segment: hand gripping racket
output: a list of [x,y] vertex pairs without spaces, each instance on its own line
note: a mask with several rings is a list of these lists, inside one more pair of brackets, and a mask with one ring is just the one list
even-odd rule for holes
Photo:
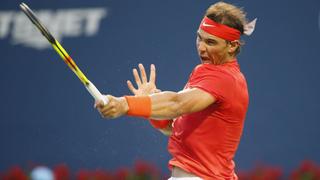
[[27,16],[31,21],[39,30],[42,34],[48,40],[55,50],[69,67],[77,76],[84,85],[89,92],[94,98],[94,99],[98,101],[102,101],[105,105],[108,103],[108,99],[104,97],[94,85],[95,84],[91,83],[78,67],[71,57],[68,54],[58,41],[56,40],[48,30],[40,21],[36,16],[34,12],[24,3],[21,3],[20,6],[21,9]]

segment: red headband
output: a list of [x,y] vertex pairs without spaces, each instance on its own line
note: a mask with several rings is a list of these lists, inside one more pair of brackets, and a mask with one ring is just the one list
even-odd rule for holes
[[199,28],[210,34],[221,38],[230,41],[239,40],[241,34],[239,30],[232,28],[222,24],[220,24],[212,20],[205,16],[201,23]]

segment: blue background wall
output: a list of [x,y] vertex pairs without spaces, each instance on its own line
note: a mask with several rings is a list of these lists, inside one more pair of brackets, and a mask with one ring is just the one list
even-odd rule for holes
[[[31,161],[51,166],[63,162],[75,169],[84,168],[98,168],[113,169],[124,166],[130,166],[138,159],[144,159],[154,163],[167,173],[167,162],[171,156],[166,151],[167,138],[151,128],[147,121],[141,119],[125,117],[113,120],[103,120],[93,106],[93,100],[78,80],[61,60],[52,48],[38,49],[15,43],[13,39],[14,26],[11,22],[9,34],[0,38],[0,78],[1,86],[0,101],[0,171],[16,164],[24,165]],[[250,94],[250,104],[242,140],[235,159],[238,169],[247,169],[260,162],[284,167],[286,171],[294,168],[304,159],[312,159],[320,164],[319,121],[320,99],[319,70],[320,4],[320,0],[262,1],[234,1],[227,1],[243,7],[248,13],[248,19],[258,18],[257,29],[251,37],[244,37],[246,43],[239,57],[242,70],[247,77]],[[100,22],[98,32],[92,36],[81,35],[73,37],[62,37],[62,44],[80,67],[102,92],[118,96],[130,93],[125,84],[127,79],[132,79],[131,69],[141,62],[147,66],[152,63],[156,64],[158,75],[157,84],[160,89],[177,91],[182,88],[194,66],[199,62],[195,46],[195,35],[200,21],[206,8],[216,1],[150,0],[106,0],[78,1],[74,0],[56,1],[28,1],[26,3],[35,10],[49,10],[83,8],[94,8],[98,7],[106,9],[107,14]],[[11,0],[1,0],[0,13],[9,11],[19,13],[18,5],[21,1]],[[34,39],[43,38],[39,33]]]

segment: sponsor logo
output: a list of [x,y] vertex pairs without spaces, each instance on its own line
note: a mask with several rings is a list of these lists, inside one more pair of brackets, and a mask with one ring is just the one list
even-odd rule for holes
[[[83,9],[69,9],[47,10],[39,10],[34,12],[40,20],[44,25],[60,43],[64,37],[93,36],[97,34],[102,20],[104,18],[107,16],[107,9],[103,8],[87,8]],[[25,15],[23,12],[7,11],[0,11],[0,39],[9,38],[12,44],[16,45],[20,44],[25,46],[34,48],[39,49],[43,49],[47,48],[51,46],[38,30]]]
[[205,22],[204,21],[202,25],[206,27],[216,27],[214,25],[208,24]]

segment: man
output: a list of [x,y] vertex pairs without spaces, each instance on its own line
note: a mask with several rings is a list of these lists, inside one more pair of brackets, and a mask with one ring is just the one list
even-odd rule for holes
[[136,69],[132,70],[138,87],[136,90],[128,80],[128,88],[137,96],[114,97],[108,94],[109,103],[105,106],[100,102],[96,102],[96,107],[105,118],[116,118],[120,116],[127,115],[151,118],[150,123],[164,133],[170,135],[168,149],[172,156],[168,166],[172,169],[172,179],[237,179],[234,169],[235,165],[233,159],[239,143],[242,132],[248,105],[248,92],[245,77],[241,72],[236,57],[241,47],[240,36],[245,33],[247,23],[244,12],[238,7],[223,2],[219,2],[209,7],[201,23],[197,33],[197,48],[201,63],[193,71],[184,89],[179,92],[158,92],[155,83],[155,67],[151,65],[150,81],[148,82],[143,65],[139,64],[141,79]]

